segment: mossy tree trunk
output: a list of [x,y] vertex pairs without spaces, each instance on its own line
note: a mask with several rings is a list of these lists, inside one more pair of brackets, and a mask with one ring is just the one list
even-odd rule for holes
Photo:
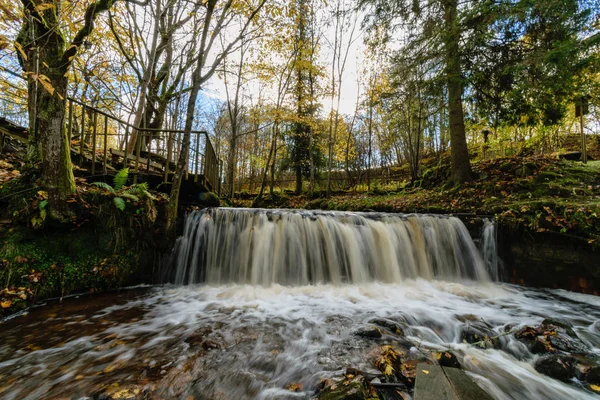
[[[65,127],[66,103],[68,84],[67,74],[76,55],[85,38],[92,32],[95,20],[98,14],[112,7],[116,0],[98,0],[89,5],[85,12],[83,25],[68,46],[60,27],[61,21],[64,17],[62,13],[62,2],[58,0],[49,1],[41,0],[22,0],[24,18],[17,41],[23,49],[20,59],[21,66],[28,77],[28,107],[31,114],[34,109],[35,121],[29,121],[37,128],[29,134],[33,135],[29,141],[28,151],[30,162],[40,160],[44,186],[48,194],[50,218],[62,221],[68,217],[67,198],[76,192],[70,154],[70,145]],[[26,54],[33,55],[38,58],[37,62]]]
[[456,183],[462,183],[472,179],[472,175],[466,139],[462,98],[463,92],[463,87],[461,67],[460,44],[460,32],[457,18],[458,4],[458,0],[443,0],[444,13],[445,35],[444,39],[446,71],[445,71],[448,94],[449,125],[451,144],[451,166],[452,180]]

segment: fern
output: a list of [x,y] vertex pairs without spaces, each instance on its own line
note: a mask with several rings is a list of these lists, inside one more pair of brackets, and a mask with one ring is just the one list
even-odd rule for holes
[[156,200],[157,198],[149,192],[148,184],[144,182],[139,184],[133,185],[125,191],[127,193],[133,194],[140,197],[147,197],[153,200]]
[[91,184],[109,191],[114,195],[113,202],[116,208],[121,211],[124,211],[126,207],[126,198],[135,202],[139,202],[141,198],[147,197],[155,201],[157,198],[151,194],[147,183],[136,184],[129,187],[125,187],[129,176],[129,168],[123,168],[114,176],[114,187],[112,187],[108,184],[104,182],[94,182]]
[[116,208],[120,210],[120,211],[124,211],[125,209],[126,204],[122,197],[115,197],[113,200],[114,205],[115,203]]
[[92,182],[92,185],[102,188],[111,192],[111,193],[115,193],[115,190],[111,186],[104,182]]
[[114,180],[114,188],[116,191],[120,190],[124,187],[127,182],[129,174],[129,168],[123,168],[115,175]]
[[121,193],[121,197],[132,200],[136,202],[137,202],[140,200],[139,197],[133,194],[125,192],[126,193]]

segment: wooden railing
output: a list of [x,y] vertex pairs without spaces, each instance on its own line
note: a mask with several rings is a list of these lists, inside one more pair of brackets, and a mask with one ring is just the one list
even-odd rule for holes
[[[165,183],[170,182],[183,146],[184,130],[140,128],[98,109],[71,98],[68,101],[67,132],[71,143],[78,143],[79,166],[89,161],[91,175],[96,175],[97,164],[101,165],[103,175],[118,167],[129,167],[136,178],[139,173],[162,175]],[[190,148],[186,157],[186,180],[191,174],[194,182],[199,182],[212,191],[220,191],[221,165],[207,132],[203,131],[191,131]]]

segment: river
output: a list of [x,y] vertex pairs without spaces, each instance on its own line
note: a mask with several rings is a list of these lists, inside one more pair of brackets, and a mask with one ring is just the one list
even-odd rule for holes
[[[566,383],[538,373],[533,366],[539,357],[513,335],[521,327],[537,325],[549,316],[570,323],[583,344],[588,358],[600,358],[600,298],[558,290],[533,289],[492,281],[490,267],[499,263],[488,254],[481,255],[462,224],[449,217],[302,213],[273,214],[265,211],[211,211],[192,214],[176,252],[175,284],[134,288],[114,293],[74,297],[40,306],[0,323],[0,399],[30,399],[311,399],[323,379],[339,379],[348,367],[375,374],[375,361],[383,345],[393,346],[408,359],[434,359],[435,352],[451,351],[471,378],[495,399],[590,399],[599,398],[576,378]],[[371,328],[378,318],[396,324],[403,332],[384,331],[381,338],[371,338],[356,333]],[[464,331],[483,326],[495,345],[481,346],[464,342]],[[291,238],[302,245],[289,246]],[[488,236],[483,247],[491,247]]]

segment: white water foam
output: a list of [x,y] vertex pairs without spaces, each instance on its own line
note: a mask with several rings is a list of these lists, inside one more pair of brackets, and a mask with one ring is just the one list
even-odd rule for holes
[[[530,354],[524,345],[510,335],[500,336],[500,349],[481,349],[462,342],[460,332],[468,324],[461,315],[483,322],[499,335],[521,326],[538,324],[546,317],[558,316],[574,325],[575,330],[592,352],[600,355],[598,344],[600,311],[592,305],[592,296],[578,295],[578,300],[566,300],[560,291],[540,291],[490,283],[455,283],[417,279],[397,284],[369,283],[357,285],[313,285],[290,287],[274,284],[267,288],[251,285],[197,286],[158,288],[137,299],[103,309],[90,316],[68,316],[61,324],[76,320],[82,325],[91,324],[95,330],[82,337],[68,337],[77,331],[61,332],[53,347],[28,352],[16,351],[6,344],[0,344],[0,376],[6,384],[0,396],[7,399],[57,398],[61,395],[89,395],[90,388],[118,383],[123,387],[143,381],[135,372],[139,365],[155,366],[163,373],[153,382],[154,398],[184,398],[188,395],[216,399],[264,399],[311,398],[312,390],[321,378],[334,376],[348,366],[373,371],[373,354],[384,342],[394,343],[394,337],[384,337],[383,342],[375,342],[355,337],[354,332],[375,317],[384,318],[400,323],[406,334],[401,343],[409,343],[412,352],[427,354],[434,350],[452,350],[471,376],[496,399],[595,399],[597,395],[540,374],[532,367],[538,356]],[[221,344],[223,348],[201,353],[187,340],[202,331],[204,338]],[[39,315],[39,321],[30,327],[13,326],[13,336],[20,329],[36,328],[48,338],[53,334],[44,328],[45,315]],[[292,394],[284,388],[291,383],[300,383],[305,391]],[[133,311],[139,316],[133,322],[122,315]],[[110,365],[119,365],[114,371],[102,373]],[[45,312],[41,308],[32,314]],[[11,331],[0,334],[11,336]]]

